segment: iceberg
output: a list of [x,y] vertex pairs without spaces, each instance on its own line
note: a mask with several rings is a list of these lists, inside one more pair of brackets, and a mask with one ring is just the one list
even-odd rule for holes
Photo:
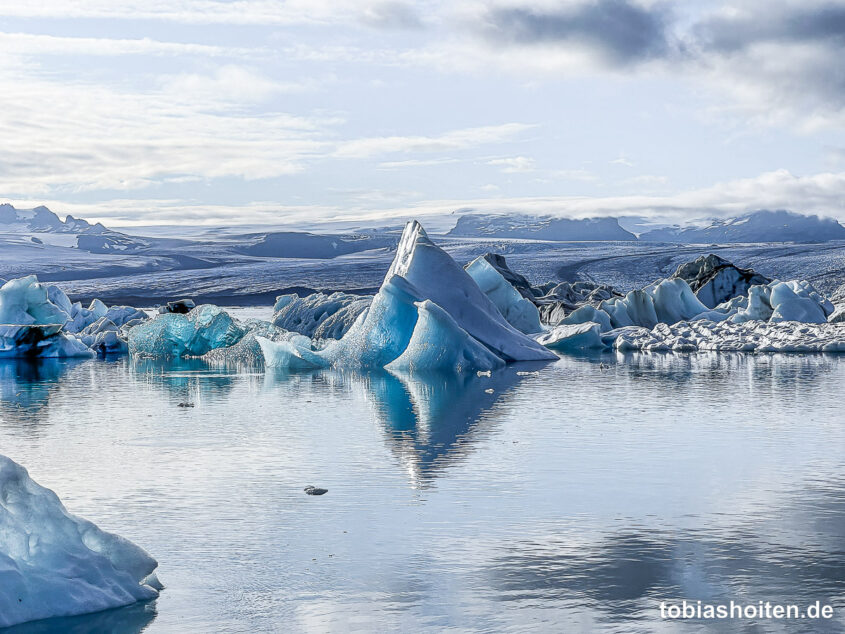
[[688,283],[700,301],[709,308],[713,308],[738,296],[747,295],[749,290],[752,286],[768,284],[771,280],[750,269],[743,269],[714,254],[698,257],[693,261],[680,265],[672,277],[683,279]]
[[[70,316],[60,307],[70,302],[59,289],[54,289],[38,282],[35,275],[25,277],[8,281],[0,289],[0,357],[5,358],[34,357],[90,357],[94,355],[83,342],[72,335],[66,334],[63,330]],[[51,294],[61,305],[54,304],[50,299]]]
[[257,338],[262,337],[271,341],[277,341],[291,338],[295,333],[290,333],[266,321],[250,319],[243,324],[246,334],[235,344],[231,346],[212,349],[201,358],[211,364],[221,366],[231,366],[256,367],[264,362],[263,352]]
[[444,372],[461,373],[465,371],[485,371],[503,367],[505,362],[472,337],[444,310],[430,300],[416,303],[418,315],[411,337],[404,351],[395,359],[384,367],[389,370],[399,370],[411,373],[426,372]]
[[24,468],[7,457],[0,455],[0,592],[0,628],[30,621],[54,617],[71,616],[119,607],[155,598],[162,588],[154,573],[158,563],[141,548],[121,537],[104,531],[92,523],[69,513],[54,492],[35,483]]
[[485,256],[481,256],[469,264],[465,269],[479,287],[493,303],[505,319],[516,329],[527,334],[542,332],[539,311],[533,303],[521,295],[519,291],[495,268],[488,261]]
[[198,306],[187,314],[177,313],[169,313],[159,314],[153,319],[132,327],[129,331],[128,349],[130,353],[137,356],[162,357],[201,356],[214,349],[231,346],[237,343],[246,333],[227,312],[216,306],[207,304]]
[[693,318],[709,309],[696,297],[688,283],[682,279],[664,279],[642,290],[651,296],[657,318],[660,323],[672,324]]
[[574,311],[568,316],[561,321],[559,325],[575,325],[589,323],[599,325],[602,331],[606,331],[612,328],[610,315],[605,311],[590,305],[584,305]]
[[385,279],[389,280],[395,276],[401,277],[413,286],[418,296],[417,301],[428,299],[449,313],[458,325],[502,359],[509,361],[527,361],[552,359],[557,358],[545,348],[509,324],[493,303],[470,276],[448,254],[433,243],[417,221],[411,221],[405,227],[394,259]]
[[279,296],[274,307],[273,324],[286,330],[300,333],[316,339],[341,339],[362,312],[368,308],[372,300],[372,296],[361,296],[338,292],[328,295],[321,293],[314,293],[302,298],[293,294]]
[[93,352],[79,339],[71,335],[62,334],[62,326],[58,324],[39,325],[28,325],[0,324],[0,358],[30,358],[34,357],[53,358],[89,358],[94,356]]
[[[309,338],[271,341],[265,337],[256,337],[268,368],[307,369],[330,366],[367,369],[386,368],[413,372],[432,371],[467,372],[496,368],[510,361],[536,361],[557,359],[556,355],[512,326],[469,274],[447,254],[430,241],[419,223],[410,221],[404,230],[396,256],[379,291],[341,338],[329,342],[319,350]],[[281,296],[275,305],[281,312],[298,303],[298,298]]]
[[8,281],[0,289],[0,324],[29,325],[51,325],[55,324],[63,326],[68,321],[68,314],[55,304],[50,301],[48,286],[39,283],[35,275],[25,277]]
[[602,349],[606,347],[602,337],[601,324],[590,321],[558,325],[551,330],[538,336],[537,341],[548,348],[564,352],[572,352]]
[[297,335],[291,338],[273,341],[262,336],[255,336],[256,341],[259,345],[263,355],[265,367],[281,370],[313,370],[328,367],[328,362],[311,348],[311,339],[303,335]]

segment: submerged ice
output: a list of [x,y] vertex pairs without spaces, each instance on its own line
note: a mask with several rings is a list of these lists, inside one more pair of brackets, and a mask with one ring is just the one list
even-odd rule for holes
[[53,617],[78,615],[127,605],[157,597],[161,586],[153,573],[158,563],[141,548],[121,537],[102,530],[92,523],[69,513],[54,492],[35,483],[24,468],[5,456],[0,455],[0,579],[0,627]]

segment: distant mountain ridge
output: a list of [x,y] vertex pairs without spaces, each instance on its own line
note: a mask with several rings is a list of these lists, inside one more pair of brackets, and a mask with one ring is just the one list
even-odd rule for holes
[[[147,248],[150,244],[148,240],[114,231],[99,223],[92,224],[85,220],[68,215],[64,221],[47,207],[41,206],[30,209],[18,209],[8,203],[2,203],[0,207],[0,233],[19,234],[34,234],[31,239],[34,244],[41,244],[47,239],[44,234],[63,234],[76,237],[75,248],[93,253],[137,253]],[[35,237],[40,234],[41,238]]]
[[833,219],[821,218],[816,215],[805,215],[783,210],[760,210],[736,218],[714,221],[707,227],[669,227],[646,232],[640,236],[640,241],[688,243],[801,242],[815,242],[845,239],[845,227]]
[[75,218],[69,214],[63,222],[53,211],[43,205],[30,209],[18,209],[8,203],[2,203],[0,207],[0,230],[13,230],[54,233],[95,234],[101,234],[110,231],[99,222],[93,225],[85,220]]
[[620,226],[616,218],[608,217],[580,219],[559,218],[548,216],[506,215],[498,214],[492,215],[473,214],[460,216],[454,228],[446,234],[453,237],[512,238],[558,241],[635,241],[638,237]]

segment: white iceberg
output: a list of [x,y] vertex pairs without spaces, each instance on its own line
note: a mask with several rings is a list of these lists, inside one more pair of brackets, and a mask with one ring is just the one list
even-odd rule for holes
[[311,340],[302,334],[291,338],[274,341],[262,336],[256,336],[256,340],[263,354],[265,367],[284,370],[311,370],[323,368],[329,365],[326,360],[311,348]]
[[122,537],[103,531],[92,523],[69,513],[54,492],[39,485],[31,479],[24,468],[5,456],[0,455],[0,579],[0,628],[30,621],[54,617],[79,615],[123,606],[157,597],[161,586],[153,573],[158,563],[142,549]]
[[601,349],[606,347],[602,337],[601,324],[591,321],[581,322],[583,323],[563,324],[554,327],[549,331],[538,336],[537,341],[550,349],[568,352],[574,352]]
[[303,298],[293,294],[277,296],[272,322],[275,326],[319,339],[340,339],[349,329],[370,304],[372,300],[372,296],[361,296],[338,292],[328,295],[316,292]]
[[644,328],[625,329],[617,333],[613,345],[618,350],[694,352],[699,351],[759,352],[845,352],[845,329],[834,324],[806,324],[792,321],[786,322],[753,321],[738,323],[728,321],[718,322],[700,320],[691,322],[682,322],[672,325],[660,324],[651,330]]
[[524,333],[529,334],[542,332],[539,311],[533,303],[521,295],[517,289],[497,270],[483,256],[479,256],[464,269],[498,309],[504,318],[515,328]]

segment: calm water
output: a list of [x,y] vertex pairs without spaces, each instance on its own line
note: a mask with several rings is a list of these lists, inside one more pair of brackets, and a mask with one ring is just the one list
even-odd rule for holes
[[[510,367],[490,378],[414,381],[383,374],[364,376],[331,372],[285,375],[220,371],[196,363],[162,364],[127,360],[0,364],[0,451],[25,465],[37,481],[56,490],[70,510],[143,546],[160,561],[159,576],[167,588],[156,602],[97,615],[21,627],[13,631],[228,632],[444,629],[502,631],[800,631],[796,622],[663,622],[658,609],[660,600],[833,603],[837,618],[804,631],[845,631],[845,417],[842,406],[845,358],[822,356],[644,355],[569,358],[538,368]],[[302,487],[311,484],[329,489],[323,497],[305,496]]]

